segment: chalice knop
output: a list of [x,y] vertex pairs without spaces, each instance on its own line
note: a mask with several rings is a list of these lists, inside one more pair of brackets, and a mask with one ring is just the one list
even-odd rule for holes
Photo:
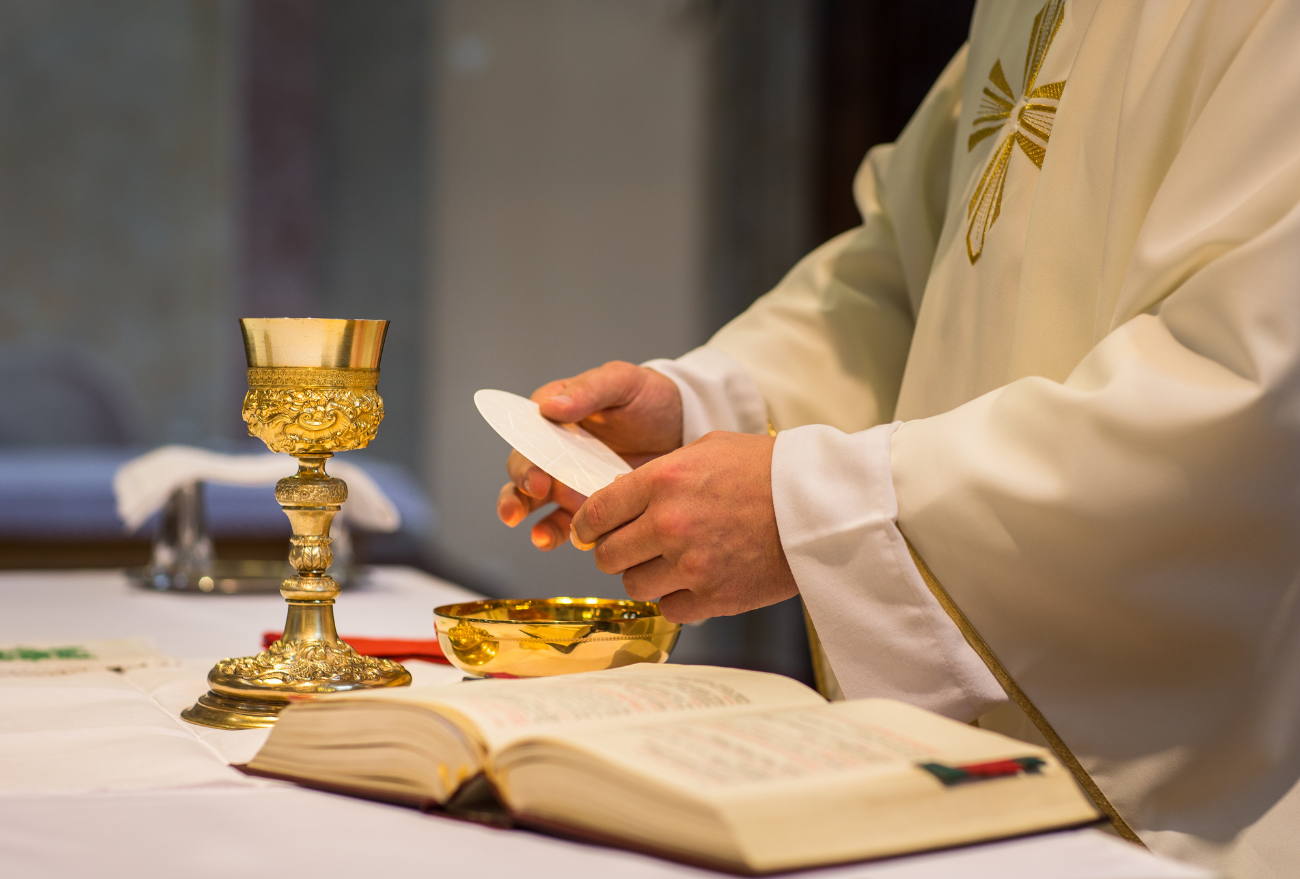
[[290,521],[293,533],[289,558],[298,575],[283,581],[281,592],[289,607],[282,637],[259,655],[221,660],[208,674],[209,692],[181,714],[189,722],[225,729],[242,729],[271,726],[290,698],[409,684],[412,676],[396,662],[359,655],[337,636],[332,608],[341,587],[326,572],[332,561],[330,525],[347,496],[346,483],[325,473],[325,463],[335,452],[365,448],[374,437],[385,412],[376,384],[388,321],[297,319],[241,319],[247,359],[249,388],[241,412],[250,432],[275,452],[289,453],[299,461],[297,474],[278,481],[274,494]]

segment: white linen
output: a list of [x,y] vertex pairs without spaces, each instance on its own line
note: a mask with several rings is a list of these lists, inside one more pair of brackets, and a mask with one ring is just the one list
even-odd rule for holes
[[[0,574],[0,642],[61,641],[146,635],[162,652],[177,659],[211,663],[223,657],[244,655],[259,650],[262,632],[281,630],[285,621],[285,601],[278,595],[234,595],[208,594],[181,596],[134,587],[120,571],[9,571]],[[434,638],[433,608],[439,605],[473,600],[482,596],[409,567],[378,566],[365,569],[358,584],[343,591],[334,610],[341,635],[405,638]]]
[[[187,659],[174,668],[137,670],[125,676],[131,685],[150,698],[170,717],[179,718],[181,711],[190,706],[208,690],[206,677],[213,664],[205,659]],[[184,723],[182,728],[217,754],[224,763],[234,765],[247,763],[258,751],[269,733],[269,729],[236,731],[215,729]]]
[[[625,851],[564,841],[532,833],[503,831],[387,805],[278,785],[269,789],[176,791],[70,796],[0,797],[0,876],[81,879],[89,875],[111,879],[229,879],[232,869],[291,861],[295,873],[323,879],[425,875],[526,876],[541,879],[716,879],[720,874]],[[783,875],[813,879],[1179,879],[1210,879],[1207,872],[1154,857],[1097,830],[1078,830],[877,862]],[[313,832],[311,839],[292,839],[294,830]]]
[[[978,4],[969,51],[960,52],[895,145],[872,150],[854,186],[865,224],[813,252],[773,291],[709,342],[746,366],[780,430],[819,422],[851,433],[899,418],[890,452],[899,524],[971,621],[1128,820],[1149,843],[1244,876],[1286,875],[1300,858],[1294,823],[1300,810],[1300,706],[1294,683],[1300,676],[1300,515],[1295,487],[1300,481],[1300,313],[1294,300],[1300,257],[1300,116],[1282,111],[1300,101],[1300,3],[1288,0],[1067,3],[1036,83],[1065,83],[1038,161],[1015,138],[1030,29],[1054,4],[1025,0]],[[997,71],[1017,103],[994,136],[974,142]],[[979,195],[1005,144],[1010,151],[996,212],[981,214]],[[852,558],[862,577],[888,575],[888,559]],[[968,242],[977,221],[990,216],[978,252]]]
[[11,678],[0,681],[0,794],[29,793],[85,793],[97,791],[212,786],[250,786],[254,781],[229,768],[225,759],[190,730],[177,714],[164,710],[159,703],[133,684],[129,676],[105,671],[48,678]]
[[[269,732],[215,730],[179,722],[178,713],[204,691],[212,657],[250,650],[262,628],[283,621],[283,601],[274,596],[179,596],[133,590],[119,573],[85,572],[0,573],[0,640],[24,631],[69,638],[97,625],[104,636],[135,628],[184,659],[180,667],[0,681],[0,875],[46,877],[227,877],[233,864],[273,864],[285,859],[285,832],[329,828],[338,831],[325,842],[291,846],[295,869],[325,879],[428,871],[481,872],[489,851],[493,874],[582,879],[612,876],[646,879],[717,875],[633,853],[557,840],[530,833],[506,833],[397,807],[326,794],[244,776],[224,764],[247,762]],[[1055,833],[981,846],[799,874],[826,879],[947,879],[953,875],[1010,879],[1204,879],[1205,873],[1152,856],[1095,830]],[[431,607],[476,596],[411,569],[379,568],[371,571],[369,587],[344,592],[338,609],[343,632],[425,638],[432,632]],[[452,667],[413,662],[406,664],[418,684],[455,682],[462,674]]]
[[[233,455],[179,445],[167,445],[123,463],[114,474],[113,485],[118,513],[128,531],[138,530],[150,516],[162,508],[176,490],[197,481],[242,486],[274,485],[279,479],[294,475],[297,469],[296,461],[288,455],[274,454]],[[397,531],[402,524],[399,510],[378,485],[363,469],[344,460],[332,459],[327,471],[348,483],[348,499],[339,515],[341,520],[364,530],[383,532]]]
[[[87,633],[106,634],[128,642],[127,632],[146,632],[169,653],[186,660],[171,667],[142,667],[119,674],[103,671],[44,677],[0,677],[0,791],[80,792],[203,786],[246,786],[252,782],[226,765],[250,760],[268,731],[227,731],[187,724],[178,715],[207,690],[206,674],[218,658],[257,652],[262,632],[283,627],[284,601],[276,596],[176,596],[137,589],[118,572],[11,572],[0,576],[0,639],[18,641],[22,631],[36,635],[21,642],[88,643]],[[477,595],[409,568],[368,568],[363,588],[345,590],[336,613],[344,634],[426,639],[434,635],[432,610],[437,605],[475,599]],[[449,666],[410,661],[406,665],[418,683],[459,682],[463,674]]]

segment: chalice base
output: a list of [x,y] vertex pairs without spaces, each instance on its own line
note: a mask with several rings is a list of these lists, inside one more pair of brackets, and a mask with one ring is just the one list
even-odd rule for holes
[[331,600],[323,601],[291,601],[285,632],[286,636],[256,656],[227,659],[216,664],[207,677],[211,690],[181,714],[183,719],[201,725],[223,729],[247,729],[273,726],[280,711],[293,700],[331,693],[410,685],[411,675],[403,666],[390,660],[361,655],[335,635]]
[[191,723],[221,729],[252,729],[268,727],[274,725],[279,712],[288,702],[240,700],[227,697],[210,690],[206,695],[200,697],[194,705],[182,711],[181,717]]

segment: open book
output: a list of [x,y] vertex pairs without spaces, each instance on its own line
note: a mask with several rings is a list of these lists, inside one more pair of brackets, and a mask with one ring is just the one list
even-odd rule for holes
[[898,854],[1092,822],[1099,814],[1049,751],[885,699],[829,703],[804,685],[782,676],[732,669],[676,665],[636,665],[616,670],[552,678],[476,682],[450,686],[368,691],[295,704],[286,709],[248,770],[330,789],[419,806],[451,807],[487,782],[516,822],[738,872],[759,873]]

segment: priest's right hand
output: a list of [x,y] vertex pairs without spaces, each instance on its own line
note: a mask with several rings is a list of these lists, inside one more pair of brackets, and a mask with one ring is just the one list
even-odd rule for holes
[[[680,395],[673,380],[653,370],[617,360],[582,374],[543,385],[530,396],[545,417],[561,423],[579,423],[635,467],[682,446],[682,409]],[[513,529],[533,511],[551,502],[559,506],[533,526],[530,536],[535,547],[547,552],[569,540],[571,519],[586,498],[568,486],[558,482],[513,450],[506,463],[511,480],[501,488],[497,502],[498,517]]]

